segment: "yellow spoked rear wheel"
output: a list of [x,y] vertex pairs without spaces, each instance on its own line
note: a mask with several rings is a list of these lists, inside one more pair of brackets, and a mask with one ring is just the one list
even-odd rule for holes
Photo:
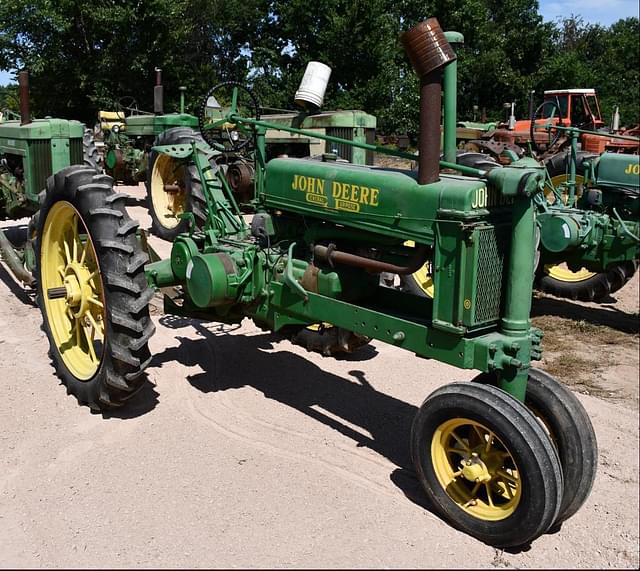
[[509,451],[492,430],[475,421],[468,419],[456,418],[445,422],[437,428],[432,439],[431,454],[435,473],[442,487],[457,505],[472,516],[483,520],[494,521],[506,518],[513,514],[521,499],[522,487],[518,469]]
[[455,526],[489,544],[501,547],[518,546],[529,542],[550,528],[559,513],[563,491],[562,469],[551,438],[542,425],[525,405],[497,387],[475,383],[453,383],[441,387],[428,396],[416,413],[411,432],[411,455],[418,477],[432,507]]
[[48,337],[51,357],[57,373],[67,388],[80,402],[98,410],[121,405],[141,388],[145,380],[143,372],[151,359],[147,342],[155,329],[149,315],[148,304],[153,294],[146,281],[144,269],[149,257],[142,251],[136,235],[137,223],[129,218],[126,208],[126,194],[114,193],[111,178],[85,166],[72,166],[62,170],[47,180],[47,188],[40,196],[41,207],[36,216],[36,266],[37,298],[43,317],[43,328]]
[[88,380],[97,372],[102,358],[105,342],[105,307],[102,280],[94,246],[80,215],[74,206],[65,200],[53,204],[45,221],[41,243],[41,278],[48,323],[58,350],[69,371],[79,380]]
[[151,199],[159,224],[168,229],[173,229],[181,222],[179,215],[184,213],[186,209],[185,169],[183,164],[170,156],[161,154],[155,159],[151,176]]
[[[159,237],[172,242],[178,235],[189,230],[190,221],[179,216],[189,211],[193,214],[196,226],[200,228],[206,224],[206,201],[203,190],[203,184],[199,179],[197,168],[192,160],[180,160],[152,150],[148,158],[148,175],[146,181],[149,210],[152,221],[152,232]],[[189,127],[176,127],[160,133],[155,140],[153,146],[168,145],[190,145],[194,142],[204,142],[199,134]]]

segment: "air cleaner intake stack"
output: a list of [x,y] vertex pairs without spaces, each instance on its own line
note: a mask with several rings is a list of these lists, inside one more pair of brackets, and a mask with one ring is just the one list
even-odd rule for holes
[[19,92],[19,101],[20,107],[21,125],[23,125],[31,123],[30,113],[29,92],[29,72],[25,70],[19,72],[18,76]]
[[419,167],[418,180],[419,184],[428,184],[439,180],[440,141],[440,125],[442,94],[442,80],[443,70],[446,65],[456,60],[456,55],[446,38],[436,18],[429,18],[402,34],[401,40],[408,57],[420,80],[419,158]]

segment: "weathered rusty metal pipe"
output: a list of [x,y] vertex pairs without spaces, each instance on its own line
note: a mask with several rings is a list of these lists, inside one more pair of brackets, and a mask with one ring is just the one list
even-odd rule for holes
[[29,76],[28,71],[24,70],[19,72],[18,76],[19,92],[19,101],[20,107],[21,125],[23,125],[31,123],[30,113],[29,90]]
[[362,268],[376,273],[383,272],[387,272],[402,275],[406,275],[413,274],[425,264],[429,258],[431,250],[428,246],[421,245],[416,247],[416,250],[410,259],[408,265],[404,266],[400,266],[386,262],[365,257],[336,250],[334,245],[325,246],[315,245],[313,252],[315,258],[334,264],[339,264]]
[[162,76],[162,72],[161,68],[155,68],[156,76],[156,84],[154,87],[154,114],[163,114],[163,93]]
[[0,252],[2,255],[9,268],[16,277],[25,284],[31,286],[35,283],[35,280],[31,273],[26,270],[15,250],[2,229],[0,229]]
[[456,59],[455,53],[448,42],[436,18],[429,18],[402,34],[401,40],[410,61],[421,81],[419,155],[419,164],[418,183],[423,184],[428,184],[439,180],[440,135],[440,125],[442,94],[442,73],[445,66]]

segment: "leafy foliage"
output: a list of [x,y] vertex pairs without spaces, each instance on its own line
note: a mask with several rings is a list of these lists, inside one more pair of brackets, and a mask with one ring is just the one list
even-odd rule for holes
[[234,79],[250,83],[265,107],[289,108],[308,61],[321,61],[333,68],[324,108],[362,109],[377,116],[379,128],[387,132],[417,132],[419,86],[400,45],[399,34],[427,17],[436,16],[444,30],[455,30],[464,34],[465,44],[457,48],[459,77],[458,105],[460,118],[473,119],[474,105],[492,119],[502,119],[504,102],[516,101],[516,115],[527,115],[529,92],[535,89],[539,101],[544,88],[596,87],[607,118],[617,104],[626,123],[639,122],[639,19],[620,20],[609,28],[587,24],[572,15],[557,23],[543,23],[536,0],[314,0],[178,0],[105,0],[91,4],[74,0],[3,0],[0,4],[0,70],[29,68],[33,113],[80,119],[91,125],[99,109],[112,109],[120,96],[133,96],[141,109],[151,110],[155,66],[162,67],[166,111],[178,110],[178,85],[187,86],[187,103],[192,112],[207,88],[220,81]]

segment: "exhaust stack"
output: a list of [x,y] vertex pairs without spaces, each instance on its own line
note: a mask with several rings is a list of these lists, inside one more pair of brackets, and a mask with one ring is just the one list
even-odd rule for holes
[[29,72],[25,70],[19,72],[18,76],[20,109],[21,125],[31,124],[29,96]]
[[163,95],[162,76],[162,72],[161,68],[155,67],[156,77],[156,84],[154,88],[154,114],[163,114]]
[[440,122],[442,98],[442,82],[443,70],[446,65],[456,60],[456,55],[447,40],[436,18],[429,18],[401,35],[401,40],[408,57],[420,80],[419,172],[418,177],[419,184],[428,184],[439,180],[440,143]]

